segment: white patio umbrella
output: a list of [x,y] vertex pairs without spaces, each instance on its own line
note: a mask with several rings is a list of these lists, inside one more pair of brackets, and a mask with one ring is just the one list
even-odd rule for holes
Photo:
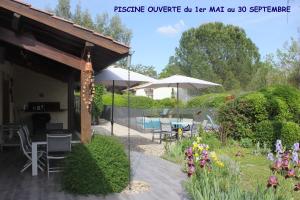
[[138,84],[148,82],[153,82],[157,80],[155,79],[147,76],[131,71],[130,72],[130,82],[128,79],[128,70],[121,68],[111,66],[103,70],[98,74],[95,77],[95,83],[102,84],[106,86],[112,86],[112,100],[111,121],[111,134],[113,135],[114,114],[114,98],[115,86],[120,87],[125,87],[130,86],[128,87],[134,86]]
[[135,87],[135,89],[140,88],[138,89],[147,88],[151,88],[170,87],[176,87],[177,89],[177,116],[179,116],[178,106],[179,100],[179,92],[178,88],[181,87],[181,88],[198,89],[202,89],[214,86],[222,86],[222,85],[215,83],[190,77],[185,76],[181,75],[174,75],[163,79],[157,80],[153,82],[145,84]]

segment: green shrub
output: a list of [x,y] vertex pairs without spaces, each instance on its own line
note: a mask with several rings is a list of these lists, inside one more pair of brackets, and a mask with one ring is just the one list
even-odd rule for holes
[[241,147],[248,148],[252,147],[253,145],[252,139],[248,138],[242,138],[240,141],[240,143]]
[[274,97],[269,99],[267,108],[269,113],[269,117],[271,120],[275,120],[282,121],[291,120],[293,117],[292,113],[290,113],[288,105],[285,100],[284,100],[279,97]]
[[[126,98],[127,96],[118,94],[114,94],[114,104],[117,108],[117,106],[122,107],[128,106],[127,105],[127,98]],[[103,104],[106,105],[110,105],[108,106],[112,105],[112,95],[111,93],[107,93],[105,94],[104,94],[102,98],[103,98]]]
[[[154,100],[154,108],[173,108],[177,107],[177,100],[173,98],[163,98],[165,99],[158,100]],[[180,107],[184,107],[182,106],[184,105],[182,101],[179,100],[178,106]]]
[[218,120],[222,126],[223,130],[224,130],[227,137],[231,137],[234,139],[239,140],[242,138],[253,138],[253,133],[252,128],[253,124],[249,121],[251,120],[245,116],[244,113],[238,112],[240,111],[236,108],[240,106],[239,105],[237,101],[233,101],[235,102],[230,102],[224,106],[220,109],[219,110]]
[[280,138],[281,138],[283,145],[290,149],[294,143],[299,142],[300,140],[300,129],[299,125],[293,122],[283,122],[281,132]]
[[279,137],[278,135],[281,129],[281,123],[276,121],[265,120],[257,124],[255,128],[255,140],[256,142],[260,142],[260,144],[266,143],[268,147],[273,147],[275,142],[278,138]]
[[288,112],[292,114],[293,118],[293,122],[294,121],[298,123],[300,122],[300,90],[297,89],[293,87],[285,85],[279,85],[277,86],[269,87],[261,90],[261,92],[265,94],[269,99],[272,99],[274,97],[278,97],[285,101],[288,106]]
[[95,88],[95,95],[93,101],[92,113],[94,117],[96,117],[100,116],[103,109],[103,100],[102,95],[103,97],[104,87],[101,85],[96,85]]
[[236,109],[247,118],[248,118],[250,122],[254,123],[262,121],[268,119],[267,104],[267,100],[263,94],[258,92],[253,92],[242,96],[241,97],[237,99],[237,102]]
[[[274,86],[265,88],[257,92],[253,92],[240,96],[234,101],[226,104],[219,109],[219,113],[218,120],[222,126],[223,134],[239,140],[246,137],[262,143],[262,142],[267,141],[268,146],[272,146],[274,141],[279,137],[281,129],[279,121],[283,123],[289,121],[297,123],[300,123],[300,92],[298,89],[288,86]],[[273,122],[262,122],[269,120]]]
[[[177,106],[177,102],[176,99],[167,98],[160,100],[153,100],[152,98],[141,96],[137,96],[131,95],[130,98],[130,104],[131,108],[143,109],[156,108],[173,108]],[[115,94],[114,97],[114,105],[117,107],[127,107],[128,103],[128,95],[126,94],[121,95],[119,94]],[[112,105],[112,95],[111,93],[107,93],[102,96],[104,106],[105,105]],[[183,107],[183,105],[184,105],[182,101],[179,101],[179,107]]]
[[230,96],[230,94],[226,93],[210,93],[212,94],[207,94],[195,97],[188,101],[186,106],[187,108],[202,107],[218,108],[222,106],[226,103],[226,97]]
[[83,145],[81,144],[75,146],[70,154],[67,158],[65,164],[65,168],[62,180],[63,188],[70,192],[78,194],[106,194],[116,192],[120,192],[128,185],[129,169],[129,162],[124,150],[123,146],[116,138],[96,135],[90,144]]
[[211,150],[215,150],[220,148],[222,144],[221,143],[221,142],[218,137],[217,133],[213,132],[205,132],[199,135],[202,139],[201,143],[208,144]]

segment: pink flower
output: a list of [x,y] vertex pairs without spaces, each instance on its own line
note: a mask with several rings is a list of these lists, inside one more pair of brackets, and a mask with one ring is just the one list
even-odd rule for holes
[[193,155],[193,151],[192,147],[190,147],[186,150],[185,155],[188,157],[192,157]]
[[206,163],[206,160],[205,159],[201,159],[200,162],[200,166],[201,168],[205,167]]
[[285,177],[286,178],[292,178],[296,176],[295,171],[294,169],[290,169]]
[[279,183],[278,184],[278,180],[276,176],[270,176],[267,183],[267,187],[269,188],[270,187],[274,187],[276,190],[276,186],[277,187]]
[[194,166],[190,166],[188,169],[188,177],[192,176],[193,175],[195,171],[195,167]]
[[192,159],[188,159],[188,166],[194,165],[194,160]]
[[272,167],[271,166],[272,171],[277,171],[281,169],[282,165],[282,161],[278,160],[276,160]]
[[282,163],[282,169],[287,170],[288,170],[289,166],[289,160],[283,160]]

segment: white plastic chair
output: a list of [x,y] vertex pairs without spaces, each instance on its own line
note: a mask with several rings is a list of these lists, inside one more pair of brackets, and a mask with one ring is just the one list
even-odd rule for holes
[[[32,158],[31,153],[32,155],[31,147],[27,141],[25,134],[23,129],[22,128],[17,131],[20,139],[20,143],[23,154],[26,156],[28,160],[25,164],[20,172],[22,173],[28,168],[32,165]],[[38,167],[41,171],[45,171],[44,170],[42,166],[45,166],[43,162],[40,161],[45,152],[42,151],[38,151],[37,153],[38,163]]]

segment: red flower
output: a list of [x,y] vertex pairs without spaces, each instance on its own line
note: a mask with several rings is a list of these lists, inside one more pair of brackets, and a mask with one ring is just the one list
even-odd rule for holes
[[296,184],[294,190],[295,191],[300,191],[300,182]]
[[276,190],[276,186],[277,187],[279,183],[278,184],[278,180],[276,176],[270,176],[267,183],[267,187],[269,188],[270,187],[274,187]]

